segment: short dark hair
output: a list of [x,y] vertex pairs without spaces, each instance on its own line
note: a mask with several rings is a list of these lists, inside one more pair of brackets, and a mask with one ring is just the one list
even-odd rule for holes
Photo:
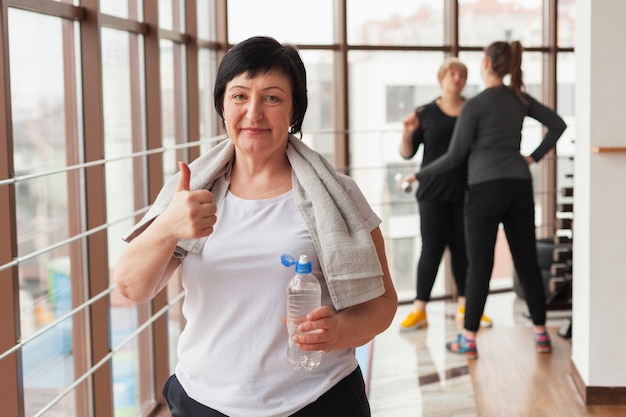
[[304,64],[297,49],[293,45],[280,43],[271,37],[259,36],[252,37],[237,44],[225,54],[219,66],[216,78],[214,92],[214,102],[215,108],[220,117],[224,120],[223,113],[225,91],[227,83],[239,75],[245,73],[251,78],[260,73],[266,73],[272,70],[278,70],[290,79],[292,88],[293,112],[290,129],[290,133],[297,133],[301,131],[303,120],[308,104],[306,81],[306,72]]

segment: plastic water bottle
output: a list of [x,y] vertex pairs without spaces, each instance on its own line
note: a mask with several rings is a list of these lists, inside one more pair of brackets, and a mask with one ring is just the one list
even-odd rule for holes
[[287,325],[289,336],[287,359],[296,370],[303,369],[310,371],[315,368],[320,364],[322,356],[322,351],[306,351],[299,349],[292,339],[295,334],[299,334],[297,329],[300,324],[305,321],[308,314],[315,309],[321,306],[321,288],[319,282],[312,273],[311,263],[308,259],[306,255],[301,255],[297,262],[291,255],[282,255],[281,260],[282,264],[289,267],[295,264],[295,275],[290,281],[287,287]]

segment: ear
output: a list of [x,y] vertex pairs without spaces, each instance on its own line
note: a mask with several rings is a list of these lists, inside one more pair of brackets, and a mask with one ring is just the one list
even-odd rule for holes
[[482,62],[482,67],[485,69],[489,69],[491,66],[491,61],[490,57],[486,56],[484,56]]

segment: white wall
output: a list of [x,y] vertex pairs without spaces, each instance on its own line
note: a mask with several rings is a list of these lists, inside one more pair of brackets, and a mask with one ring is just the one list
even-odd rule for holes
[[626,291],[626,158],[626,153],[600,154],[591,152],[592,147],[626,147],[625,119],[626,115],[626,84],[622,76],[626,63],[626,51],[623,46],[626,38],[626,26],[623,19],[626,14],[626,2],[611,0],[576,0],[577,33],[576,44],[576,119],[577,127],[574,188],[574,252],[572,360],[587,387],[626,387],[626,356],[623,348],[626,344],[626,333],[622,315]]

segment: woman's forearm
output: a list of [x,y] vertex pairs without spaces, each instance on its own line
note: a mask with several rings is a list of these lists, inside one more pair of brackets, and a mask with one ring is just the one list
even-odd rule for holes
[[336,349],[352,348],[363,345],[388,328],[392,322],[396,312],[398,303],[396,292],[391,279],[385,254],[384,241],[380,229],[375,229],[372,234],[383,272],[383,279],[385,291],[383,295],[367,302],[353,306],[341,311],[337,316],[339,323],[339,329]]
[[172,256],[178,240],[164,232],[163,225],[159,224],[158,217],[146,230],[127,245],[114,268],[113,276],[122,295],[136,302],[145,302],[151,300],[167,283],[172,274],[181,262]]

